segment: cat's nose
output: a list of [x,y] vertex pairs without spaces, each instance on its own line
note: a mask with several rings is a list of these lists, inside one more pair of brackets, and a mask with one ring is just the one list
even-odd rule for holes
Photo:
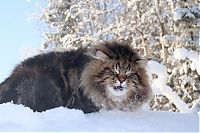
[[120,83],[122,83],[126,80],[127,76],[125,75],[118,75],[117,78],[118,79]]

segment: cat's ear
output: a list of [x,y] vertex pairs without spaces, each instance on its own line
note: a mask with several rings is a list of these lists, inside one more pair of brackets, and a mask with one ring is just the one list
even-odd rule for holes
[[103,52],[98,50],[98,51],[86,53],[93,58],[96,58],[94,59],[105,61],[106,59],[110,59],[108,58],[110,57]]
[[87,56],[88,55],[93,58],[99,60],[105,61],[105,60],[110,58],[107,54],[100,50],[94,49],[93,48],[91,49],[87,52]]
[[98,58],[97,59],[103,60],[103,61],[107,59],[111,59],[115,58],[116,55],[115,55],[111,49],[106,46],[106,43],[99,45],[95,45],[96,53],[96,55],[94,55]]
[[141,58],[135,61],[139,66],[144,67],[147,65],[148,61],[148,59],[146,58]]
[[95,45],[92,47],[91,48],[88,54],[93,58],[104,61],[107,59],[110,59],[114,57],[114,55],[112,51],[113,50],[111,50],[104,45],[106,44],[97,44],[99,45]]
[[102,60],[109,59],[109,56],[104,53],[105,52],[100,51],[96,51],[96,58]]

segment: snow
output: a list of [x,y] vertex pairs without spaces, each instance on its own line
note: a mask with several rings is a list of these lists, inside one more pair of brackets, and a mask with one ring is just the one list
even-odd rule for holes
[[196,70],[199,76],[200,74],[200,54],[192,50],[188,50],[185,48],[177,48],[179,49],[175,49],[174,53],[174,57],[179,60],[183,60],[187,58],[191,60],[192,61],[191,68],[192,70]]
[[145,110],[140,110],[133,112],[108,111],[102,111],[95,113],[88,114],[84,114],[81,110],[69,109],[62,107],[57,108],[49,110],[45,112],[40,113],[38,112],[34,112],[27,107],[20,105],[15,105],[11,103],[0,104],[0,132],[11,131],[63,131],[77,131],[75,132],[82,131],[87,131],[85,132],[93,131],[95,132],[100,131],[109,132],[107,131],[118,132],[116,131],[125,132],[123,131],[140,132],[150,131],[155,132],[173,132],[198,132],[199,128],[199,114],[185,113],[161,112],[153,112]]
[[185,102],[172,90],[172,88],[166,85],[166,81],[168,77],[167,70],[167,69],[164,65],[159,63],[155,61],[149,61],[148,64],[148,70],[149,76],[150,78],[152,74],[156,74],[158,77],[155,79],[151,79],[151,87],[155,95],[160,95],[160,94],[165,96],[172,101],[181,112],[191,112],[196,109],[191,108],[190,110],[189,108]]
[[[165,42],[166,47],[170,47],[169,46],[169,44],[170,44],[176,41],[176,37],[173,35],[165,35],[160,39],[164,42]],[[167,45],[168,45],[168,46],[167,46]]]
[[[195,19],[194,13],[193,15],[191,11],[189,10],[191,9],[185,8],[176,8],[174,14],[173,19],[174,17],[174,21],[177,21],[182,19],[183,18],[187,18],[187,17],[191,19]],[[195,11],[197,11],[196,9]]]
[[200,15],[200,5],[196,5],[192,6],[190,10],[191,10],[192,13],[199,17]]
[[155,94],[159,95],[163,93],[161,92],[160,88],[163,88],[164,84],[165,85],[167,78],[168,75],[167,74],[166,67],[163,65],[155,61],[149,61],[148,64],[148,69],[149,77],[151,77],[151,74],[155,74],[159,77],[158,78],[153,80],[152,78],[152,81],[151,88],[154,88],[152,89],[154,93]]

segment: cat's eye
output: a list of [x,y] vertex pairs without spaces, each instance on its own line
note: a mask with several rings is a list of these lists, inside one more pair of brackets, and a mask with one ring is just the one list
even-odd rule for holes
[[106,67],[105,66],[104,71],[107,72],[111,71],[110,68]]
[[125,74],[127,75],[131,75],[132,71],[130,70],[128,70],[128,72],[127,70]]
[[127,71],[131,71],[131,65],[129,63],[128,66],[126,68]]
[[110,68],[106,67],[105,66],[104,71],[105,73],[110,74],[115,74]]
[[139,77],[138,73],[134,72],[135,73],[130,73],[128,76],[129,78],[138,79]]
[[116,69],[119,67],[119,63],[118,63],[116,64],[115,65]]
[[125,68],[126,72],[126,73],[124,74],[129,75],[132,73],[131,65],[129,63],[128,66]]
[[118,63],[114,65],[114,70],[116,74],[119,74],[119,63]]

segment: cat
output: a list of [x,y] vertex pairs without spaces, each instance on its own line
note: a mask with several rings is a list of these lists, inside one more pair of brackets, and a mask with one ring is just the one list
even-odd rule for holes
[[118,42],[105,42],[94,46],[90,48],[81,48],[72,51],[58,52],[51,52],[33,57],[27,59],[17,66],[9,77],[5,81],[0,84],[0,103],[4,103],[12,101],[15,104],[22,104],[30,108],[34,111],[41,112],[50,109],[62,106],[72,109],[77,109],[81,110],[85,113],[97,112],[101,109],[112,110],[133,111],[148,101],[151,95],[151,89],[148,80],[146,69],[147,60],[139,56],[137,52],[129,44],[122,42]]

